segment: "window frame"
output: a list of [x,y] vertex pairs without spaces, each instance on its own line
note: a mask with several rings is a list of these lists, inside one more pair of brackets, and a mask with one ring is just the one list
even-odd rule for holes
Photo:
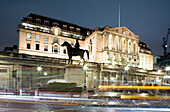
[[[40,50],[40,44],[36,43],[35,50]],[[39,46],[37,47],[37,45]],[[38,48],[38,49],[37,49]]]

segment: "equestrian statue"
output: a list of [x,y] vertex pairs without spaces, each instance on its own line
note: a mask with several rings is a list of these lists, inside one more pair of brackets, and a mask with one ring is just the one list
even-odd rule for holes
[[[82,58],[85,64],[84,54],[86,51],[88,59],[89,59],[89,51],[88,50],[84,50],[79,48],[80,46],[78,40],[77,38],[76,41],[75,48],[74,48],[66,41],[60,46],[66,46],[67,48],[67,52],[69,59],[68,64],[72,64],[72,56],[80,56],[81,60]],[[80,65],[80,62],[79,63]]]

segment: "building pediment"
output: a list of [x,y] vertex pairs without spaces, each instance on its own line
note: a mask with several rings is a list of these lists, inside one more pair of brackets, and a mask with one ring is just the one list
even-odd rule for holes
[[105,28],[108,30],[113,31],[113,32],[125,35],[132,37],[136,37],[139,38],[139,36],[134,33],[126,27],[125,26],[121,27],[117,27],[113,28],[106,26]]

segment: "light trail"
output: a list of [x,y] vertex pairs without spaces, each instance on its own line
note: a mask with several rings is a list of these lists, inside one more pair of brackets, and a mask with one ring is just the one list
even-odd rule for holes
[[170,87],[162,86],[109,86],[99,85],[99,87],[98,88],[102,90],[103,89],[163,89],[170,90]]
[[121,99],[135,99],[148,100],[162,100],[167,99],[165,100],[170,99],[170,96],[146,96],[132,95],[121,95]]

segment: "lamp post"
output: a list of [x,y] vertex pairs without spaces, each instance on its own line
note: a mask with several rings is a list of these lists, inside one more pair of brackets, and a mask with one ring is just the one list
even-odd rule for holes
[[48,74],[47,72],[44,72],[44,87],[46,83],[45,82],[45,76],[49,75]]
[[86,71],[88,68],[85,64],[83,68],[84,70],[84,83],[83,90],[86,91],[87,90],[86,83]]
[[[40,76],[40,73],[42,69],[43,68],[39,66],[38,65],[37,70],[39,73]],[[37,83],[36,85],[37,81],[37,76],[36,74],[35,84],[35,88],[37,88]]]
[[124,68],[126,72],[126,84],[128,82],[127,77],[128,79],[128,73],[129,67],[127,66]]

